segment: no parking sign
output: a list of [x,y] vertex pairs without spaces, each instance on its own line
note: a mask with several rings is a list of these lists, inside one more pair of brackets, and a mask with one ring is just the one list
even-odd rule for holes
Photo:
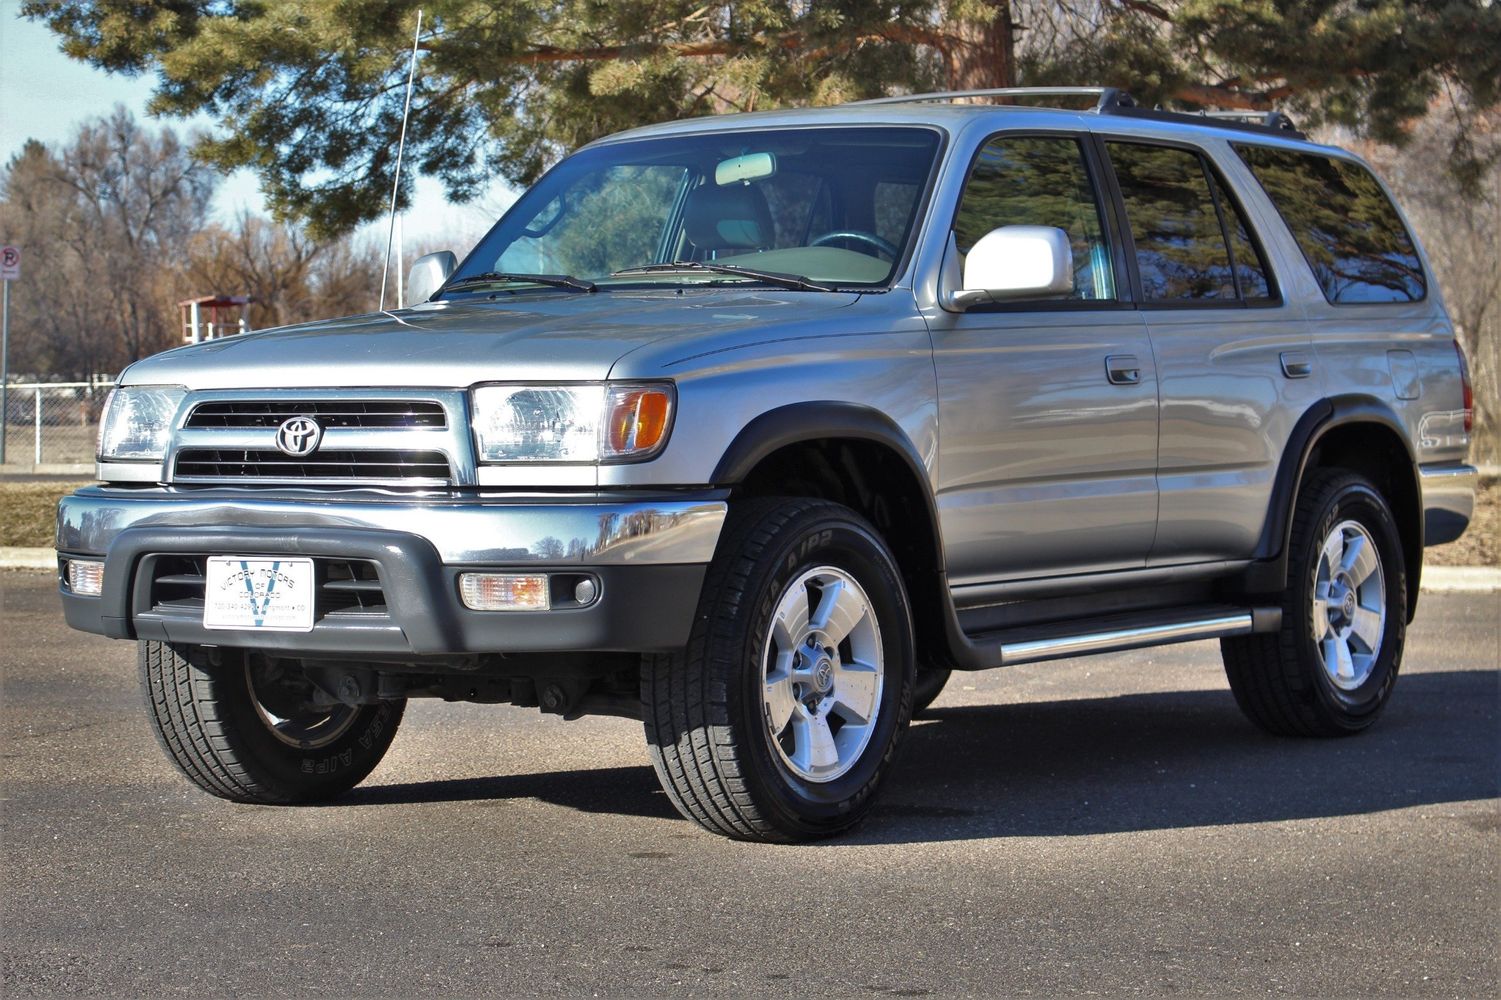
[[2,246],[0,250],[0,280],[7,281],[18,280],[20,276],[21,251],[19,247],[9,246]]

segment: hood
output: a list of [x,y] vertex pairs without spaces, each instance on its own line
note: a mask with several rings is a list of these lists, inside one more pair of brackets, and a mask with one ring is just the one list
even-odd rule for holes
[[430,303],[392,313],[378,313],[243,334],[168,351],[130,366],[122,383],[180,385],[193,389],[326,387],[331,386],[452,388],[490,381],[584,381],[605,379],[619,358],[651,343],[682,340],[686,356],[701,342],[750,344],[787,336],[787,327],[853,304],[860,296],[852,293],[787,292],[761,289],[672,289],[581,293],[559,291],[526,292],[493,300]]

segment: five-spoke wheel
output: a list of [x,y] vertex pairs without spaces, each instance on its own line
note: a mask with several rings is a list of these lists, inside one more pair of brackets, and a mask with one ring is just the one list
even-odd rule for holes
[[914,661],[911,615],[900,571],[879,533],[854,511],[827,501],[767,497],[740,502],[732,510],[704,585],[695,627],[683,654],[647,657],[643,667],[642,689],[648,745],[660,780],[679,811],[711,830],[742,839],[789,841],[832,835],[860,821],[911,716]]
[[878,720],[884,675],[880,632],[866,594],[854,578],[834,566],[821,566],[808,571],[788,584],[772,617],[763,666],[764,707],[769,736],[782,761],[799,777],[812,782],[829,782],[847,773],[867,748]]
[[1288,587],[1283,596],[1280,631],[1222,640],[1221,648],[1230,685],[1240,707],[1253,722],[1271,732],[1289,735],[1337,735],[1359,731],[1373,722],[1391,695],[1400,663],[1407,617],[1407,572],[1396,525],[1385,497],[1369,479],[1345,469],[1318,469],[1302,484],[1295,509],[1288,553]]
[[1320,548],[1313,590],[1312,633],[1324,666],[1332,682],[1343,691],[1356,690],[1369,678],[1379,656],[1386,615],[1385,579],[1375,542],[1368,530],[1357,521],[1347,520],[1334,527]]

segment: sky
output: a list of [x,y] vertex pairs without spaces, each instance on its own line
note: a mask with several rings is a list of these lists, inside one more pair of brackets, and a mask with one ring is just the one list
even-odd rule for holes
[[[68,143],[83,122],[107,114],[119,102],[145,120],[145,108],[152,89],[152,76],[132,78],[105,73],[62,55],[55,37],[44,25],[19,17],[21,0],[0,0],[0,162],[7,162],[32,137],[49,145]],[[514,196],[502,184],[470,205],[450,205],[436,179],[418,178],[412,208],[406,213],[403,226],[409,250],[452,249],[463,254]],[[242,169],[222,179],[213,209],[221,221],[230,221],[244,209],[259,213],[265,209],[254,174]],[[157,120],[178,130],[215,127],[211,119],[203,118]],[[390,188],[372,189],[371,197],[389,203]],[[383,237],[386,224],[371,224]]]

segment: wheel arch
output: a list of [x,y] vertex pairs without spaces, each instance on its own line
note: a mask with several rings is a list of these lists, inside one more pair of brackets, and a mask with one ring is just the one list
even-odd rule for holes
[[949,661],[952,608],[949,602],[937,509],[925,464],[910,438],[888,415],[872,407],[847,402],[824,401],[789,404],[763,413],[742,428],[715,468],[714,484],[731,488],[731,499],[787,494],[816,497],[842,503],[864,516],[883,534],[901,569],[913,614],[918,647]]
[[1249,573],[1247,590],[1263,593],[1281,591],[1286,585],[1293,508],[1309,471],[1323,467],[1344,467],[1368,476],[1382,491],[1397,523],[1407,571],[1407,611],[1409,621],[1415,613],[1422,568],[1424,533],[1421,489],[1418,466],[1402,422],[1387,404],[1375,397],[1354,394],[1323,398],[1306,410],[1294,428],[1277,471],[1263,531],[1255,555],[1258,561]]

